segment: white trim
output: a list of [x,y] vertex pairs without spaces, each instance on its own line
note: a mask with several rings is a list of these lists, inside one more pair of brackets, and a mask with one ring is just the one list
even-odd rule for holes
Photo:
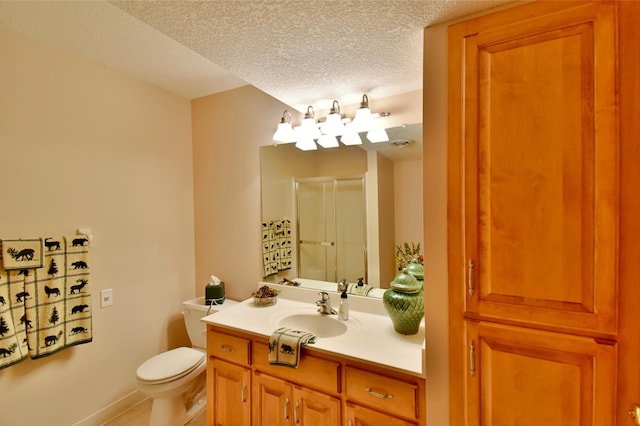
[[137,390],[135,390],[129,394],[76,423],[72,426],[95,426],[102,425],[127,411],[132,409],[144,402],[149,398]]

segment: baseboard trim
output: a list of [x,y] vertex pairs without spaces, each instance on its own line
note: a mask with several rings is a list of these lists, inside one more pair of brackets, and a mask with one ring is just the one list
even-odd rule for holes
[[140,404],[148,399],[144,394],[136,390],[91,415],[76,423],[72,426],[99,426],[129,410]]

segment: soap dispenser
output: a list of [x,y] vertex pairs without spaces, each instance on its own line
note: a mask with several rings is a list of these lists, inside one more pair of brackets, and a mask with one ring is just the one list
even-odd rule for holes
[[349,319],[349,303],[347,297],[347,293],[345,289],[340,296],[341,299],[338,310],[338,316],[340,320],[344,320],[345,321]]

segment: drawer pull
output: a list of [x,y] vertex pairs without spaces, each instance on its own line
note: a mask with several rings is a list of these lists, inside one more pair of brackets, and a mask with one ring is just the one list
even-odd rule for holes
[[232,346],[226,345],[220,345],[220,350],[224,352],[235,352],[236,350],[236,348]]
[[295,425],[299,425],[300,424],[298,416],[298,412],[299,402],[298,400],[295,401],[294,412],[294,423]]
[[246,383],[243,383],[243,385],[241,393],[241,403],[244,404],[247,402],[246,397],[245,395],[247,386]]
[[377,392],[371,388],[367,387],[363,389],[370,394],[372,396],[376,398],[383,399],[388,399],[393,398],[393,395],[388,393],[384,393]]

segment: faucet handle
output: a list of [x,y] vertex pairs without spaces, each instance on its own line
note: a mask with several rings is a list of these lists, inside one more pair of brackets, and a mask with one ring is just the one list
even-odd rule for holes
[[329,300],[329,296],[327,292],[323,291],[321,292],[319,292],[318,295],[321,296],[321,302],[325,302]]

